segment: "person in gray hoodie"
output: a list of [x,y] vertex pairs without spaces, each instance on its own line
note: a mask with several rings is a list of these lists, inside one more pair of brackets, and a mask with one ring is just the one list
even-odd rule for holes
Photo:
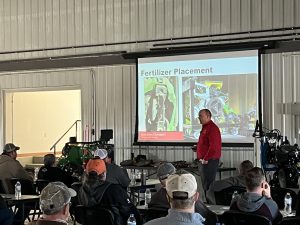
[[262,169],[258,167],[254,167],[246,173],[245,180],[247,192],[241,194],[234,198],[231,203],[230,210],[237,210],[250,213],[258,214],[267,217],[271,221],[273,225],[277,224],[278,222],[282,220],[282,216],[275,201],[273,201],[271,197],[271,193],[269,184],[265,181],[265,177]]

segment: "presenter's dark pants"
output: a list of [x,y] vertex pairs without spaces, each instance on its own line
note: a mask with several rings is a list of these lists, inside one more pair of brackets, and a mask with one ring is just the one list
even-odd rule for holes
[[211,159],[210,161],[209,159],[207,164],[203,164],[199,162],[198,167],[200,175],[203,188],[205,193],[209,188],[210,184],[215,181],[215,179],[219,163],[219,159]]

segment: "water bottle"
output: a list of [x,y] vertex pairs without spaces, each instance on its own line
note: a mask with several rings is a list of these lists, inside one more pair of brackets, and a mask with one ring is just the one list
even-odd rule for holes
[[20,199],[21,197],[21,185],[19,181],[17,181],[15,185],[15,197],[16,199]]
[[39,169],[37,166],[34,171],[34,180],[35,182],[38,178],[38,175]]
[[141,184],[142,186],[146,185],[146,173],[144,170],[141,174]]
[[291,214],[292,210],[292,198],[289,192],[287,192],[284,199],[285,206],[284,208],[284,212],[287,214]]
[[134,214],[130,214],[130,216],[127,221],[127,225],[136,225],[136,220],[134,216]]
[[148,187],[145,192],[145,206],[148,207],[149,202],[150,204],[151,198],[151,191]]
[[132,169],[130,173],[131,175],[131,185],[135,185],[136,184],[136,180],[135,171]]
[[236,198],[239,194],[238,193],[237,191],[234,191],[232,195],[232,199]]

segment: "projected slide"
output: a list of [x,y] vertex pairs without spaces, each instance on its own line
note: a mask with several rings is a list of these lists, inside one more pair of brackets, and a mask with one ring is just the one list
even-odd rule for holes
[[249,143],[253,142],[252,134],[254,130],[257,116],[258,88],[258,50],[252,50],[250,51],[242,51],[214,53],[145,58],[138,59],[138,136],[138,142],[197,142],[201,129],[198,117],[198,113],[201,109],[206,108],[211,109],[213,121],[219,126],[222,136],[222,142]]

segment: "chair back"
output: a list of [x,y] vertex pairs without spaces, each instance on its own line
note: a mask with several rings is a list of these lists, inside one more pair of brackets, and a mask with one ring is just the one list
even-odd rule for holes
[[268,225],[272,225],[272,222],[267,218],[263,216],[256,214],[252,213],[240,212],[242,211],[228,210],[230,211],[225,211],[223,215],[222,216],[223,223],[226,225]]
[[168,215],[168,209],[156,208],[147,208],[149,209],[145,210],[143,217],[145,221],[143,222],[147,222],[154,219],[164,217]]
[[300,217],[298,216],[294,216],[292,217],[287,217],[283,218],[283,219],[282,221],[277,224],[279,225],[299,225],[300,223]]
[[226,188],[218,192],[214,192],[215,195],[216,205],[224,205],[229,206],[231,202],[233,193],[236,191],[240,194],[247,191],[245,187],[237,186],[232,186],[227,188]]
[[49,180],[41,179],[37,179],[35,182],[36,187],[39,193],[41,193],[41,192],[50,182]]
[[36,192],[32,181],[25,179],[16,178],[12,178],[10,179],[11,183],[11,184],[13,188],[18,180],[21,184],[21,194],[24,195],[34,195],[38,194]]
[[97,224],[106,225],[114,225],[114,216],[112,212],[108,209],[95,206],[96,207],[86,207],[82,205],[77,205],[75,208],[75,220],[79,223],[83,225],[99,225]]
[[6,193],[3,185],[2,180],[0,180],[0,193],[4,194],[5,193]]
[[293,190],[285,188],[275,187],[271,187],[271,196],[273,200],[277,203],[279,209],[283,209],[284,207],[284,199],[287,192],[289,192],[291,194],[292,200],[292,209],[295,209],[296,207],[297,195]]

